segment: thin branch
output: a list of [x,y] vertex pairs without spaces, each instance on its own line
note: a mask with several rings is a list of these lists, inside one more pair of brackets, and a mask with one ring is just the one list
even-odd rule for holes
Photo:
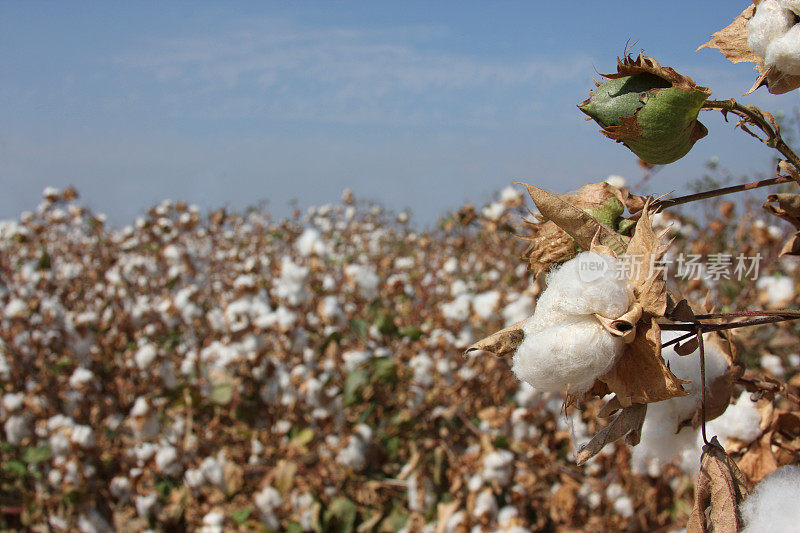
[[699,347],[700,359],[701,383],[701,431],[704,444],[709,444],[706,433],[706,380],[705,357],[703,334],[703,327],[699,326],[697,331],[697,335]]
[[[703,109],[717,110],[722,112],[726,119],[729,112],[741,117],[736,127],[741,127],[743,131],[757,138],[769,146],[779,151],[795,169],[800,173],[800,158],[785,142],[782,138],[779,126],[772,115],[752,105],[741,105],[732,98],[728,100],[708,100],[703,105]],[[766,138],[760,137],[747,128],[746,124],[751,124],[757,127],[765,134]],[[800,185],[800,178],[793,177]]]
[[720,331],[767,324],[796,320],[800,319],[800,316],[791,316],[779,315],[777,316],[770,316],[737,322],[733,322],[721,324],[680,323],[664,324],[659,324],[660,330],[677,331],[684,331],[696,333],[700,327],[705,332],[709,332]]
[[652,205],[652,209],[663,209],[692,202],[758,188],[792,182],[793,178],[786,176],[780,176],[754,182],[710,190],[683,196],[675,198],[656,201]]

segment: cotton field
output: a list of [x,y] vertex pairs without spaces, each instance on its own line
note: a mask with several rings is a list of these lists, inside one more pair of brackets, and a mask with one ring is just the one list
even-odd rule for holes
[[[565,409],[562,395],[537,391],[511,374],[511,361],[464,350],[477,339],[532,315],[545,278],[533,279],[524,260],[527,210],[520,189],[508,187],[487,204],[443,216],[435,230],[411,227],[408,218],[353,199],[349,190],[338,204],[316,207],[279,221],[260,211],[202,213],[196,206],[165,200],[123,229],[107,228],[103,216],[82,207],[76,191],[46,188],[40,206],[0,225],[0,423],[3,437],[0,446],[0,528],[14,530],[59,531],[342,531],[515,532],[550,530],[677,530],[685,526],[691,507],[702,442],[694,426],[674,431],[675,422],[699,406],[699,384],[684,404],[652,406],[638,447],[617,443],[581,467],[575,465],[574,452],[605,424],[595,403]],[[760,215],[734,217],[724,205],[705,222],[668,213],[657,220],[676,237],[670,253],[714,254],[724,246],[764,256],[757,283],[710,276],[686,280],[670,276],[689,298],[725,309],[746,309],[748,305],[797,307],[797,263],[791,258],[775,259],[789,231]],[[781,324],[743,331],[737,341],[742,361],[761,378],[770,376],[798,386],[799,357],[794,326]],[[768,401],[738,389],[730,407],[707,427],[733,453],[746,454],[762,437]],[[680,379],[694,380],[699,365],[664,349]],[[789,432],[780,464],[797,464],[797,435]],[[710,376],[724,373],[727,364],[710,349],[706,365]]]

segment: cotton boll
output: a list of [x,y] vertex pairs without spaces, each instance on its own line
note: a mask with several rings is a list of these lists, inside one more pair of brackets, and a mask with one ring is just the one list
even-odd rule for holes
[[485,455],[483,462],[483,471],[482,476],[485,481],[490,482],[495,481],[501,486],[506,486],[511,482],[513,471],[513,466],[514,454],[507,450],[499,450]]
[[763,354],[760,360],[760,364],[762,368],[774,376],[779,377],[783,376],[785,374],[785,370],[783,367],[782,361],[780,357],[776,355],[770,354]]
[[747,22],[748,40],[748,48],[761,58],[765,58],[769,45],[786,33],[794,23],[794,17],[792,13],[782,8],[778,0],[763,0],[758,6],[755,15]]
[[716,435],[723,444],[729,438],[734,438],[740,441],[748,443],[756,439],[761,433],[760,423],[762,418],[755,404],[750,399],[749,394],[745,391],[740,396],[736,403],[728,406],[725,412],[718,418],[707,423],[706,429],[708,435]]
[[[771,41],[766,50],[765,60],[765,64],[771,67],[775,67],[785,74],[790,74],[795,75],[800,74],[800,25],[794,25],[783,35]],[[791,17],[795,16],[791,13]]]
[[767,476],[755,486],[754,490],[745,500],[740,507],[741,516],[745,526],[741,533],[752,533],[778,531],[791,531],[796,530],[800,519],[800,508],[797,504],[800,499],[800,467],[789,465],[780,468]]
[[615,258],[594,252],[583,252],[550,274],[547,287],[540,297],[533,315],[522,324],[524,338],[514,355],[512,369],[518,378],[543,391],[558,392],[566,389],[570,394],[581,394],[590,388],[596,379],[610,369],[622,351],[623,340],[608,333],[592,314],[596,313],[609,318],[616,318],[628,311],[632,292],[620,274],[622,263]]
[[472,305],[475,312],[484,320],[489,320],[493,318],[500,299],[500,293],[494,289],[475,296],[472,301]]
[[632,292],[621,274],[623,265],[622,261],[604,254],[593,252],[583,252],[550,273],[547,279],[547,287],[539,298],[534,316],[545,313],[555,313],[571,315],[590,315],[594,313],[610,318],[617,318],[627,311],[631,302]]
[[778,0],[780,5],[786,10],[792,11],[795,15],[800,16],[800,0]]
[[501,313],[505,323],[505,326],[509,326],[526,319],[534,313],[534,301],[531,296],[524,294],[505,306]]
[[541,329],[531,327],[530,320],[522,326],[526,336],[514,355],[512,370],[519,379],[525,381],[539,391],[552,392],[559,392],[566,389],[570,394],[580,394],[590,389],[596,379],[610,369],[623,347],[623,341],[607,332],[593,316],[570,317],[570,318]]
[[268,528],[274,530],[278,529],[280,525],[279,519],[275,514],[276,509],[283,505],[283,500],[278,491],[271,486],[267,486],[261,491],[255,494],[254,501],[256,507],[259,511]]

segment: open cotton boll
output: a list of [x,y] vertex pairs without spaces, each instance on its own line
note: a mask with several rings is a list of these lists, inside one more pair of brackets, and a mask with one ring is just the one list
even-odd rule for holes
[[619,276],[620,261],[612,257],[592,252],[583,252],[550,274],[547,287],[540,297],[533,315],[522,324],[524,338],[514,355],[512,369],[519,379],[527,382],[538,390],[552,392],[566,391],[571,394],[579,394],[589,389],[597,378],[609,370],[622,351],[623,341],[607,332],[593,314],[616,319],[627,311],[631,302],[631,292],[625,280]]
[[774,40],[767,46],[765,58],[765,64],[771,67],[775,67],[785,74],[790,74],[795,75],[800,74],[800,25],[794,25],[783,35]]
[[752,533],[772,531],[795,531],[800,521],[800,508],[797,504],[800,500],[800,467],[788,465],[780,468],[767,476],[755,486],[754,490],[739,507],[744,525],[741,533]]
[[751,401],[749,393],[743,391],[735,404],[729,405],[724,413],[718,418],[707,423],[706,428],[707,435],[716,435],[723,445],[730,437],[746,443],[753,442],[761,433],[761,415],[756,406],[755,402]]
[[[639,444],[633,448],[631,461],[633,472],[644,473],[656,477],[665,465],[676,460],[687,473],[695,473],[699,466],[701,446],[697,443],[698,431],[690,427],[684,427],[676,433],[679,423],[692,417],[701,404],[700,365],[699,351],[686,356],[681,356],[675,352],[674,345],[663,349],[662,356],[672,372],[679,378],[690,382],[682,386],[689,395],[649,404]],[[708,341],[710,335],[705,335],[706,390],[708,391],[715,380],[725,374],[729,367],[727,359],[716,344]],[[676,331],[662,331],[662,343],[670,341],[685,333]]]
[[579,394],[588,390],[597,378],[610,369],[623,347],[623,341],[607,332],[593,316],[576,316],[540,329],[529,328],[527,321],[523,328],[526,336],[514,355],[512,369],[518,378],[528,383],[538,390],[548,392],[559,392],[565,390],[572,394]]
[[547,287],[538,300],[534,316],[543,313],[556,313],[564,315],[590,315],[594,313],[610,318],[617,318],[627,311],[631,302],[632,293],[625,279],[620,275],[622,271],[622,262],[614,257],[595,252],[583,252],[550,273],[547,279]]
[[778,0],[764,0],[758,4],[755,15],[747,22],[748,40],[748,48],[761,58],[766,57],[768,46],[787,32],[794,23],[794,15],[789,11],[783,8]]

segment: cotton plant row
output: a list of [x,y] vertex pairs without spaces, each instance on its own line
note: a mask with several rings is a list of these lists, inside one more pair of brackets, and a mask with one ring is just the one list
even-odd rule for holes
[[[450,523],[519,530],[531,527],[523,496],[537,489],[534,477],[515,479],[524,453],[507,449],[510,441],[533,442],[558,421],[558,401],[539,414],[537,408],[544,400],[509,381],[501,387],[491,381],[485,360],[462,360],[461,351],[490,324],[503,324],[531,312],[534,292],[513,259],[501,260],[498,218],[484,218],[449,232],[416,232],[368,207],[322,206],[295,220],[271,221],[265,213],[200,215],[198,208],[165,201],[129,226],[115,231],[74,201],[75,192],[48,190],[38,209],[2,225],[3,291],[0,421],[4,438],[4,524],[46,524],[55,530],[156,529],[185,521],[205,531],[255,527],[315,529],[353,515],[363,522],[391,502],[399,525],[435,528],[432,516],[447,485],[460,483],[462,496]],[[547,454],[568,442],[568,428],[560,422],[558,432],[537,454]],[[464,251],[464,234],[486,237],[487,247],[481,254]],[[506,218],[509,224],[522,195],[505,191]],[[445,454],[452,468],[433,476],[433,456]],[[466,314],[446,311],[458,297],[468,302]],[[466,429],[462,417],[477,417],[477,430],[488,442]],[[484,411],[507,397],[517,398],[500,412]],[[441,440],[442,431],[453,433],[445,445],[432,448],[429,439]],[[388,477],[398,477],[397,485],[380,485]],[[379,483],[365,491],[364,482]]]

